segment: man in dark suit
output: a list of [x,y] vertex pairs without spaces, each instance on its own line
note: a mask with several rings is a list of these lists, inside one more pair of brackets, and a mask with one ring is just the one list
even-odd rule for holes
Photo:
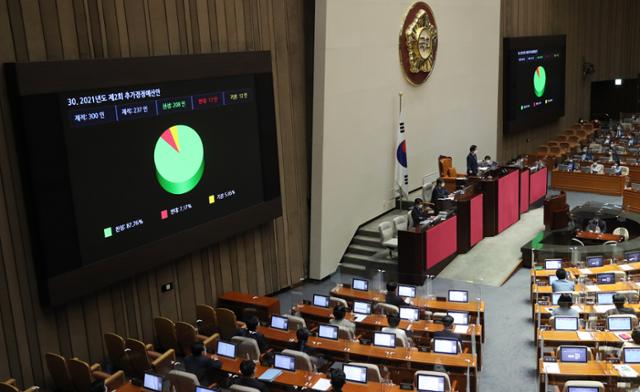
[[217,369],[220,369],[222,365],[220,361],[214,360],[203,354],[205,348],[203,344],[197,341],[191,348],[191,355],[184,358],[184,365],[187,372],[195,374],[201,384],[208,385],[212,383],[214,378],[212,373]]
[[386,303],[400,307],[401,306],[406,306],[407,304],[401,296],[397,295],[396,291],[397,291],[397,282],[388,282],[386,286],[387,292],[385,298],[385,303]]
[[240,365],[241,376],[234,380],[234,383],[248,387],[255,388],[263,392],[268,392],[269,390],[265,384],[259,380],[255,379],[255,363],[250,360],[243,360]]
[[440,331],[434,333],[434,338],[439,338],[454,339],[459,341],[461,340],[459,335],[453,332],[454,328],[455,328],[454,324],[454,320],[452,316],[447,315],[442,318],[442,322],[444,329]]
[[414,201],[414,205],[411,211],[411,217],[413,221],[414,226],[418,226],[421,222],[425,220],[426,218],[425,214],[423,212],[423,200],[417,197]]
[[467,156],[467,175],[470,176],[477,176],[478,172],[478,163],[476,154],[477,146],[473,144],[470,148],[470,152]]
[[263,353],[268,349],[268,344],[266,339],[263,334],[256,331],[259,324],[259,320],[257,316],[252,315],[246,322],[247,329],[240,329],[240,336],[251,338],[257,341],[260,352]]
[[431,203],[435,205],[438,199],[443,199],[448,197],[450,193],[446,189],[444,186],[444,182],[445,181],[440,178],[439,177],[436,181],[436,185],[433,190],[431,199]]

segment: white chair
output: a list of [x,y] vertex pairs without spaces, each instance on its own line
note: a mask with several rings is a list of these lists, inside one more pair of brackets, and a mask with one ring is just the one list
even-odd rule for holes
[[623,236],[623,237],[626,242],[629,238],[629,231],[624,227],[618,227],[613,230],[613,234]]
[[287,314],[283,316],[288,319],[288,329],[297,331],[297,330],[302,328],[306,328],[306,323],[304,319],[302,317],[298,316],[290,315]]
[[600,144],[596,143],[591,143],[589,146],[589,150],[593,153],[601,153],[602,151],[602,147]]
[[403,230],[407,230],[408,226],[408,220],[407,216],[403,214],[404,215],[400,215],[393,218],[393,221],[396,233],[399,231]]
[[621,175],[624,176],[628,176],[630,171],[629,167],[627,166],[620,166],[621,171]]
[[234,336],[231,340],[236,343],[238,343],[236,357],[244,359],[248,358],[254,361],[258,361],[260,357],[260,352],[259,347],[256,340],[248,337],[238,336]]
[[604,171],[604,165],[600,164],[597,164],[593,172],[596,174],[602,174]]
[[433,190],[433,183],[427,183],[422,186],[422,200],[428,202],[430,201],[432,196]]
[[354,340],[355,338],[354,332],[352,330],[340,325],[338,325],[339,330],[338,331],[338,338],[341,339],[350,340]]
[[567,392],[571,389],[568,388],[597,388],[598,392],[604,392],[605,388],[603,383],[596,381],[571,380],[565,382],[563,388],[562,392]]
[[177,370],[171,370],[167,376],[167,381],[169,382],[170,388],[169,390],[173,392],[193,392],[197,386],[200,386],[199,381],[196,375],[188,372]]
[[393,255],[393,250],[397,249],[398,245],[397,238],[393,238],[394,232],[394,228],[391,222],[383,222],[379,224],[378,229],[380,236],[380,241],[382,245],[389,250],[389,256],[392,257]]
[[408,227],[414,227],[415,225],[415,224],[411,215],[411,211],[410,210],[407,214],[407,221]]
[[396,346],[399,347],[409,347],[410,345],[407,337],[406,334],[398,334],[395,328],[387,327],[383,327],[381,331],[382,332],[390,333],[394,333],[396,336]]
[[335,297],[330,297],[329,300],[329,306],[333,308],[339,305],[345,306],[343,307],[348,308],[348,304],[346,300],[341,298]]
[[381,383],[383,379],[382,378],[378,365],[368,363],[354,362],[350,362],[349,365],[358,366],[367,368],[367,380],[368,382],[372,382]]
[[376,313],[381,313],[386,315],[393,314],[399,314],[399,307],[391,304],[383,303],[376,303],[373,308],[373,312]]
[[450,381],[449,376],[446,372],[442,372],[432,371],[420,370],[422,371],[416,371],[415,374],[415,382],[416,388],[418,385],[418,378],[420,375],[429,376],[439,377],[443,377],[445,381],[445,385],[444,392],[451,392],[452,390],[451,382]]
[[636,315],[628,314],[615,314],[607,317],[607,322],[608,324],[610,319],[621,318],[627,318],[631,317],[631,330],[635,329],[638,324],[638,319]]
[[315,367],[309,355],[303,352],[289,349],[282,350],[282,354],[290,355],[295,357],[295,370],[301,370],[311,372],[315,372]]

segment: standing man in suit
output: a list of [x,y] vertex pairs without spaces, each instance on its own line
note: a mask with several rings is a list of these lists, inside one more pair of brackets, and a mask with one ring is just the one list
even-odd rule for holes
[[467,156],[467,175],[470,176],[477,176],[478,172],[478,163],[476,154],[477,146],[475,145],[471,145],[469,154]]

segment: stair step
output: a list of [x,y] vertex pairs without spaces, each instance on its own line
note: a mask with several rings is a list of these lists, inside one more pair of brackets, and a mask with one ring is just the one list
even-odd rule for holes
[[367,268],[377,268],[381,266],[393,266],[397,265],[397,260],[393,259],[387,259],[380,257],[375,257],[347,252],[343,257],[341,262],[344,263],[359,264],[364,266]]
[[356,244],[350,244],[347,251],[349,253],[367,255],[373,255],[377,253],[385,250],[386,249],[379,246],[375,247],[371,246]]
[[365,236],[358,234],[357,235],[353,237],[352,244],[356,244],[361,245],[376,247],[376,246],[380,246],[380,242],[378,238],[376,237]]
[[340,262],[340,267],[344,269],[348,269],[362,271],[366,271],[366,267],[362,265],[358,264],[355,264],[346,262],[342,262],[341,264]]
[[377,229],[363,228],[359,228],[356,234],[357,235],[369,237],[374,237],[378,239],[380,235]]

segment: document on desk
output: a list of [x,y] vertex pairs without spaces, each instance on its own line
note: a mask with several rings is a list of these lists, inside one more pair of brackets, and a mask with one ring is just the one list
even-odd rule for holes
[[623,264],[618,266],[620,267],[619,268],[625,271],[633,270],[634,268],[634,267],[628,264]]
[[592,274],[592,271],[590,269],[586,268],[582,269],[579,269],[580,274],[583,275],[588,275]]
[[581,313],[582,311],[583,313],[583,309],[581,305],[572,305],[571,308]]
[[354,321],[359,323],[363,321],[367,316],[368,315],[360,314],[356,314],[354,317]]
[[615,308],[615,305],[594,305],[593,307],[597,314],[598,313],[604,313],[607,311]]
[[454,332],[454,333],[461,334],[466,334],[468,331],[468,326],[466,325],[455,325]]
[[326,391],[330,389],[331,385],[330,381],[329,379],[321,378],[311,387],[311,389],[321,391]]
[[634,378],[638,377],[638,374],[633,368],[626,364],[615,364],[614,367],[617,371],[619,375],[625,378]]
[[543,365],[544,373],[551,374],[556,374],[560,373],[560,371],[559,364],[555,362],[544,362]]
[[577,333],[579,340],[584,341],[592,341],[593,339],[593,335],[589,332],[582,331],[578,331]]
[[585,286],[587,291],[593,291],[597,292],[601,290],[600,289],[599,286],[595,285],[587,285]]
[[272,368],[267,370],[258,377],[259,380],[268,381],[266,382],[271,382],[280,375],[282,374],[282,370]]

